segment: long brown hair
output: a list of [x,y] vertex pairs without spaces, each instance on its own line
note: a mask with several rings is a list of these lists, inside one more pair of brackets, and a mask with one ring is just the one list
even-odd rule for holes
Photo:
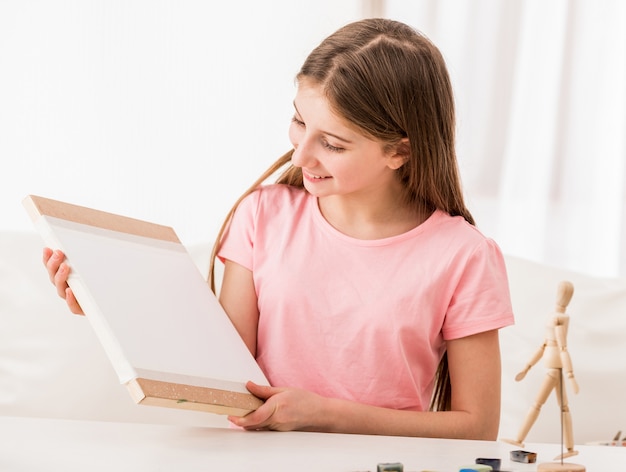
[[[365,19],[344,26],[328,37],[310,53],[296,77],[298,81],[305,80],[320,87],[334,112],[345,119],[366,135],[388,146],[398,145],[403,139],[408,139],[408,161],[396,171],[403,184],[405,204],[432,210],[439,209],[453,216],[461,216],[473,225],[474,219],[465,205],[460,180],[455,149],[455,112],[453,91],[445,62],[439,50],[427,37],[405,24],[387,19]],[[232,216],[240,201],[280,170],[284,169],[276,182],[303,188],[302,170],[290,164],[292,150],[279,158],[244,194],[233,206],[220,230],[212,254],[208,281],[215,292],[214,267],[216,255]],[[445,352],[438,368],[430,410],[449,410],[451,394],[447,357]]]

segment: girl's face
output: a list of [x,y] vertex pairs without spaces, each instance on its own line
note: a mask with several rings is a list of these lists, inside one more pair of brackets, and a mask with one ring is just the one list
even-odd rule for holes
[[352,195],[367,194],[370,198],[373,192],[387,191],[391,185],[398,186],[394,171],[404,163],[405,159],[393,150],[385,151],[382,143],[365,136],[359,132],[344,119],[333,112],[327,100],[321,92],[319,87],[301,81],[294,102],[295,112],[289,131],[289,137],[295,150],[292,157],[292,165],[302,168],[304,187],[314,196],[321,197],[332,195]]

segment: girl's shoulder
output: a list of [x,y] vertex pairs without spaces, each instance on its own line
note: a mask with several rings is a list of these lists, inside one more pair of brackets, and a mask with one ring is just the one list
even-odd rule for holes
[[422,241],[435,252],[437,248],[440,249],[440,253],[444,254],[468,257],[478,257],[482,255],[501,257],[501,249],[495,240],[476,226],[469,223],[462,216],[452,216],[445,212],[441,211],[436,211],[429,220],[428,231],[425,231]]
[[476,225],[473,225],[467,221],[461,216],[453,216],[441,210],[436,210],[431,217],[432,225],[437,231],[439,235],[445,234],[451,237],[458,237],[472,241],[481,241],[490,238],[483,233]]
[[264,184],[258,187],[255,191],[267,199],[290,199],[307,197],[311,195],[302,187],[297,187],[292,185],[276,183],[269,184]]
[[266,184],[258,187],[248,195],[239,203],[236,213],[242,214],[247,214],[255,220],[274,221],[285,218],[292,218],[310,210],[313,205],[311,203],[312,196],[305,189],[285,184]]
[[284,208],[285,206],[289,207],[302,204],[310,200],[313,197],[303,188],[285,184],[263,184],[256,189],[245,199],[254,201],[253,205],[264,207],[277,207]]

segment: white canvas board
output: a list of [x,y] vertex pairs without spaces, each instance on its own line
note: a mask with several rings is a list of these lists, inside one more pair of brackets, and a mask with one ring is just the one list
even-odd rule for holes
[[267,385],[267,380],[190,256],[182,244],[98,227],[49,216],[40,216],[35,224],[47,243],[64,251],[72,271],[68,281],[111,360],[121,383],[125,383],[139,376],[160,380],[248,393],[243,383],[248,380]]

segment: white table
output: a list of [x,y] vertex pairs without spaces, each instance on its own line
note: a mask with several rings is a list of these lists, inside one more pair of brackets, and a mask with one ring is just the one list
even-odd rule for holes
[[[59,471],[67,472],[122,471],[145,472],[159,471],[274,472],[290,471],[307,472],[335,472],[376,471],[377,464],[384,462],[402,462],[405,472],[433,471],[457,472],[460,466],[472,464],[477,457],[502,458],[502,469],[514,471],[536,471],[536,464],[522,464],[509,461],[510,451],[519,448],[500,442],[473,441],[311,433],[248,432],[239,430],[210,428],[17,417],[0,417],[0,472]],[[626,470],[626,448],[599,446],[578,446],[580,454],[567,461],[585,465],[589,472],[622,472]],[[524,449],[538,453],[538,462],[550,462],[561,452],[558,444],[527,444]]]

